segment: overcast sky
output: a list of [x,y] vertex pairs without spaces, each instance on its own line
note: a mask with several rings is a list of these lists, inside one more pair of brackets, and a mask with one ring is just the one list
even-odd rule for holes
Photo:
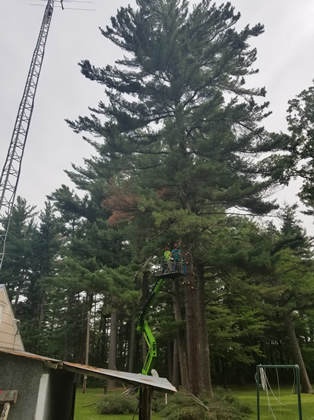
[[[89,157],[93,150],[82,140],[81,135],[74,134],[64,121],[65,118],[76,119],[78,115],[88,115],[87,106],[96,106],[100,99],[104,99],[103,88],[82,76],[77,63],[83,59],[88,59],[94,64],[102,67],[119,57],[122,53],[100,34],[99,27],[104,27],[110,23],[110,18],[120,6],[135,5],[135,1],[125,0],[90,0],[86,3],[63,1],[66,8],[94,9],[96,11],[60,10],[58,0],[55,7],[47,43],[44,61],[37,92],[32,120],[27,142],[18,192],[30,204],[42,207],[47,195],[64,183],[72,187],[63,169],[71,169],[71,163],[83,164],[83,157]],[[304,89],[310,86],[314,77],[314,0],[234,0],[230,1],[241,14],[240,25],[261,23],[265,25],[265,33],[251,43],[258,49],[258,59],[255,66],[261,71],[251,81],[252,86],[259,87],[265,86],[272,114],[264,123],[267,129],[277,131],[285,131],[287,102]],[[18,109],[32,56],[36,43],[44,11],[45,0],[1,0],[0,25],[0,163],[2,169],[9,145]],[[281,201],[293,202],[298,187],[295,183],[278,195]],[[311,219],[307,218],[304,223],[310,233],[314,233]]]

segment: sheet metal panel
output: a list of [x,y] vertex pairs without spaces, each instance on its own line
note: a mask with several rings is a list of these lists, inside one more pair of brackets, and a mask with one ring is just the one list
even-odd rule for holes
[[41,361],[47,364],[48,367],[54,369],[64,369],[72,372],[89,376],[106,377],[106,378],[115,379],[120,382],[127,383],[137,386],[142,386],[151,387],[156,390],[169,393],[173,393],[177,391],[175,387],[165,378],[125,372],[93,367],[85,365],[62,361],[26,352],[9,350],[9,349],[0,348],[0,352],[10,354],[21,357],[29,358]]

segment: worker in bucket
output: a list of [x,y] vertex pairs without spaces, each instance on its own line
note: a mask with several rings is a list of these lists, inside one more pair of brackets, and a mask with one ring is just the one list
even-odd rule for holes
[[173,260],[172,270],[174,271],[178,271],[180,270],[181,256],[181,251],[178,246],[178,244],[174,244],[174,247],[171,253]]

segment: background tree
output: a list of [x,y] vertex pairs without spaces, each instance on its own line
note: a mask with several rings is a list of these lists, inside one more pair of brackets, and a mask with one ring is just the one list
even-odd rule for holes
[[314,87],[313,85],[306,89],[288,102],[289,106],[287,111],[288,133],[273,133],[272,136],[286,153],[279,153],[267,158],[261,162],[261,167],[265,174],[271,174],[274,180],[278,181],[283,185],[288,185],[291,178],[299,178],[302,182],[298,196],[307,208],[306,214],[313,215],[313,204],[314,190],[313,186],[314,172],[313,148],[314,130]]
[[27,205],[27,201],[18,195],[12,214],[10,224],[10,234],[9,232],[6,248],[6,256],[3,267],[0,273],[0,278],[2,283],[6,284],[10,297],[13,303],[13,309],[15,313],[21,296],[32,280],[33,273],[32,272],[34,260],[33,243],[35,228],[34,218],[35,216],[35,207]]
[[299,365],[301,374],[302,391],[306,393],[313,393],[311,384],[309,379],[296,332],[295,321],[306,308],[310,307],[314,292],[313,279],[313,254],[311,248],[311,244],[295,215],[296,207],[285,207],[282,213],[283,224],[280,233],[274,238],[272,248],[270,254],[270,262],[271,266],[270,275],[263,279],[264,284],[267,279],[270,287],[267,291],[267,286],[262,292],[268,301],[277,307],[278,314],[284,322],[285,330],[288,339],[292,354],[293,361]]

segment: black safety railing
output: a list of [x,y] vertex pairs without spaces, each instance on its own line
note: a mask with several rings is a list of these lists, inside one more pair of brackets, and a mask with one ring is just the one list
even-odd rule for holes
[[165,257],[161,257],[159,261],[155,272],[156,276],[171,277],[175,277],[183,275],[185,275],[186,271],[185,263],[181,257],[179,258],[174,258],[170,257],[169,259],[165,259]]

